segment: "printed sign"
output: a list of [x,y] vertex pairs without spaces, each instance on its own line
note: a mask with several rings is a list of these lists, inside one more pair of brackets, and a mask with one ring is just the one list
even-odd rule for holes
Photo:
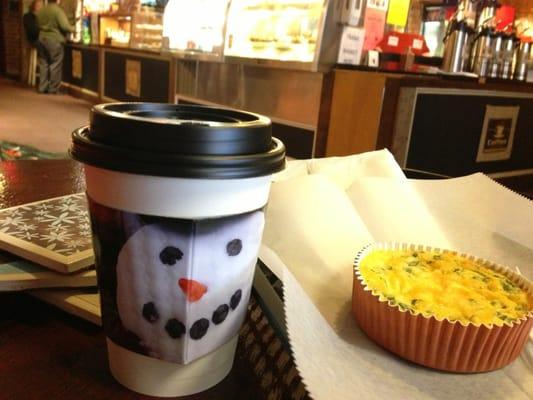
[[364,28],[344,27],[340,45],[338,59],[338,63],[343,64],[358,65],[361,63],[361,59],[363,44],[365,33]]
[[407,22],[408,14],[409,12],[410,0],[390,0],[386,22],[390,25],[401,27],[405,27]]
[[390,46],[397,47],[399,43],[399,38],[396,36],[389,36],[387,42],[388,45]]
[[368,66],[373,67],[379,67],[379,52],[374,50],[369,50],[367,56],[367,62]]
[[141,87],[141,66],[140,61],[127,59],[126,62],[126,70],[125,89],[125,93],[131,96],[140,97]]
[[412,45],[413,49],[419,50],[423,49],[424,43],[424,41],[419,39],[413,39]]
[[365,14],[364,22],[365,34],[365,39],[363,47],[363,50],[373,50],[377,45],[383,37],[384,33],[386,12],[377,9],[371,8],[367,8]]
[[71,73],[73,78],[80,79],[82,78],[82,52],[78,50],[72,50],[72,69]]
[[519,111],[519,107],[491,106],[487,104],[486,109],[485,116],[477,154],[476,162],[483,162],[505,160],[510,159],[513,145],[515,130]]

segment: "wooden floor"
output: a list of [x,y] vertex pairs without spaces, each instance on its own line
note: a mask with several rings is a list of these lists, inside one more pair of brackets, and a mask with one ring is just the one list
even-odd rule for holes
[[66,152],[70,144],[70,135],[73,130],[89,123],[89,112],[91,104],[82,100],[74,98],[65,94],[53,95],[38,94],[34,89],[12,80],[0,77],[0,140],[10,141],[36,147],[40,150],[54,152]]

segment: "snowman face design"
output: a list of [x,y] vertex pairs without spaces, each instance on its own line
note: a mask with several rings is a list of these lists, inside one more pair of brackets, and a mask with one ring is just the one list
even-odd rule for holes
[[264,224],[264,215],[261,210],[246,214],[209,220],[194,221],[187,230],[170,223],[156,223],[144,226],[135,232],[120,250],[117,265],[117,305],[121,321],[124,327],[138,336],[150,356],[184,364],[188,363],[212,351],[228,341],[237,334],[244,319],[251,288],[254,270]]

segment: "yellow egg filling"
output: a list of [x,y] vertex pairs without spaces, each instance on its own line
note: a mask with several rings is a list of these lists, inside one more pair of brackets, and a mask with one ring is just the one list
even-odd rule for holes
[[525,291],[502,274],[483,266],[479,262],[451,253],[441,253],[430,251],[398,250],[373,250],[360,262],[360,272],[367,286],[374,292],[383,296],[404,310],[410,310],[428,316],[433,316],[440,320],[445,319],[467,323],[494,325],[500,326],[524,317],[533,306],[533,301]]

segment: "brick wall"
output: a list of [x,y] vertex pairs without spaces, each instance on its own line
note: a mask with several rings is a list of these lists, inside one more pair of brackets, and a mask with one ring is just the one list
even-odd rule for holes
[[3,17],[3,10],[1,2],[0,4],[0,74],[4,74],[5,72],[5,51],[4,46],[5,48],[3,36],[4,38]]
[[3,47],[5,55],[4,60],[4,68],[2,68],[7,75],[16,76],[20,76],[21,72],[22,23],[20,7],[15,6],[20,3],[12,2],[10,5],[9,0],[0,0],[2,9],[1,15],[2,19],[3,34],[1,35],[3,42]]

